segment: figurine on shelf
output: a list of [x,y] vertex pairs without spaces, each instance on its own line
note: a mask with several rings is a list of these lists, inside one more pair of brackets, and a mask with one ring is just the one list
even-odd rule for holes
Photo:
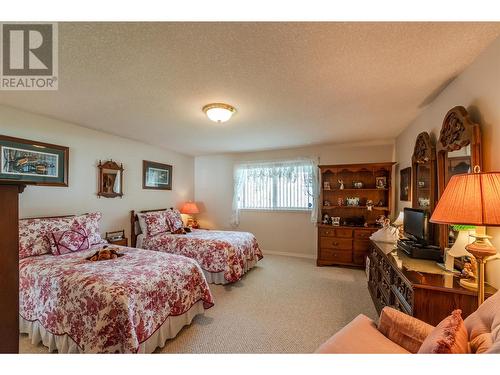
[[335,226],[340,226],[340,217],[333,217],[332,220],[332,225]]
[[344,181],[341,179],[338,180],[339,185],[339,189],[342,190],[344,189]]
[[372,211],[372,209],[374,205],[374,204],[373,200],[369,199],[366,202],[366,206],[368,211]]
[[323,189],[326,190],[331,190],[331,189],[329,181],[324,181],[323,185]]
[[328,225],[331,223],[331,219],[330,216],[326,213],[325,213],[322,218],[322,223]]
[[340,207],[344,205],[344,201],[342,197],[338,197],[337,201],[337,205]]
[[326,208],[327,207],[331,206],[331,204],[329,200],[325,200],[323,204]]
[[363,188],[364,185],[362,181],[353,181],[353,187],[357,189],[359,189]]
[[379,176],[381,177],[376,177],[376,188],[383,189],[385,189],[387,185],[387,178],[384,176]]
[[477,264],[476,260],[472,257],[471,257],[468,262],[465,263],[461,272],[461,277],[467,279],[473,283],[477,283],[476,279],[477,271]]

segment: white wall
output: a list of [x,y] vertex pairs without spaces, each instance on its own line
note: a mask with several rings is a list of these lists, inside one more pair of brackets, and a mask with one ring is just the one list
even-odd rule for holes
[[[319,159],[319,164],[332,164],[378,162],[393,161],[393,141],[388,141],[383,143],[342,145],[323,145],[300,148],[248,153],[203,156],[195,158],[195,200],[201,204],[202,212],[197,216],[200,223],[203,227],[212,228],[231,229],[230,222],[232,208],[233,186],[233,166],[237,161],[270,160],[289,158],[308,157]],[[242,211],[238,230],[249,231],[255,234],[264,252],[288,253],[300,256],[316,258],[316,228],[310,221],[310,212]]]
[[[472,120],[480,124],[482,132],[483,158],[483,167],[484,171],[500,170],[500,39],[498,39],[479,56],[475,62],[471,65],[434,100],[396,139],[396,160],[399,164],[400,169],[411,166],[411,156],[417,135],[423,131],[429,131],[437,140],[443,119],[448,110],[457,105],[463,105],[471,115]],[[487,278],[496,288],[500,288],[500,260],[490,262],[487,266]],[[500,230],[490,228],[487,233],[495,235],[494,244],[500,250]],[[408,202],[398,202],[400,211]],[[399,186],[398,180],[395,186]],[[395,196],[399,197],[399,193]]]
[[[45,117],[24,112],[7,107],[0,106],[0,134],[70,147],[69,178],[69,187],[56,187],[28,186],[20,198],[20,216],[25,217],[76,214],[100,210],[103,214],[101,232],[126,229],[129,237],[129,211],[177,206],[194,197],[194,158],[142,143]],[[124,198],[98,198],[96,194],[98,181],[97,163],[109,159],[124,164]],[[173,187],[172,191],[142,190],[142,160],[150,160],[173,165]]]

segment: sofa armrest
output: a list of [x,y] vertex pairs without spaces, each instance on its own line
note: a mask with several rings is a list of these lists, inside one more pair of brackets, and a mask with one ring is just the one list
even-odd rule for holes
[[420,320],[390,307],[384,307],[381,313],[377,329],[389,339],[412,353],[417,353],[424,340],[427,337],[434,327]]

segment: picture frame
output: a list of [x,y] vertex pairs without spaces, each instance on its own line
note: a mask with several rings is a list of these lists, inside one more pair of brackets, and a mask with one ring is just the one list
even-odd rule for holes
[[332,220],[332,226],[340,226],[340,219],[342,218],[338,217],[333,217],[331,218]]
[[15,183],[30,185],[64,187],[68,187],[69,163],[69,147],[57,145],[36,141],[0,135],[0,182]]
[[381,189],[386,189],[387,187],[387,177],[383,176],[378,176],[380,177],[375,177],[376,181],[376,188]]
[[172,190],[172,166],[170,165],[151,161],[143,160],[143,189],[164,190]]
[[412,198],[411,193],[411,177],[412,179],[411,167],[408,167],[401,170],[400,171],[400,200],[403,201],[411,201]]

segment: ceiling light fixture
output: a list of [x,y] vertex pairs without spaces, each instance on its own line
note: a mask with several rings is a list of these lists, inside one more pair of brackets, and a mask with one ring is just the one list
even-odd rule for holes
[[236,111],[236,108],[228,104],[222,103],[212,103],[205,105],[202,109],[203,111],[211,121],[222,123],[228,121]]

